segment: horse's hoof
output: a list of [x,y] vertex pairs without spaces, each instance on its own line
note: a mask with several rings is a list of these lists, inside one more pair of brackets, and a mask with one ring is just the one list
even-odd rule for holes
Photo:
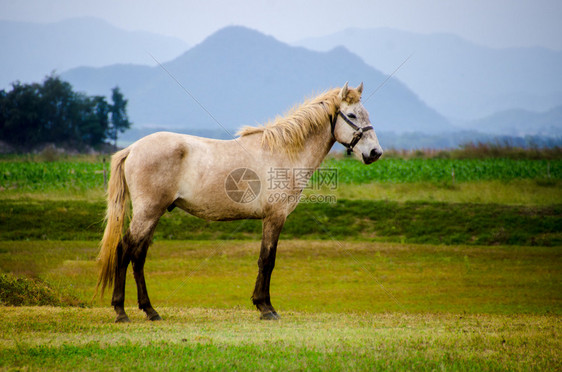
[[156,311],[152,308],[149,308],[144,310],[146,314],[147,320],[154,321],[158,321],[162,320],[162,319]]
[[115,323],[129,323],[130,321],[130,320],[126,314],[121,314],[117,316],[115,320]]
[[159,321],[164,320],[159,316],[160,315],[156,313],[150,316],[147,315],[147,319],[150,321]]
[[280,316],[274,311],[270,311],[272,312],[264,313],[260,316],[261,321],[262,320],[280,320]]

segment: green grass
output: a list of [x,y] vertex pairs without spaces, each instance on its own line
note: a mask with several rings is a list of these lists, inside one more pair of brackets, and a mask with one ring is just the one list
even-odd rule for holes
[[[408,183],[376,182],[356,184],[352,183],[346,184],[341,183],[334,189],[324,188],[305,189],[304,195],[320,195],[335,196],[337,200],[343,199],[358,200],[382,200],[404,202],[411,201],[459,203],[494,204],[531,206],[545,206],[555,204],[562,204],[562,181],[558,180],[539,179],[535,180],[483,181],[464,182],[453,185],[449,182],[436,183],[432,182],[418,182]],[[80,189],[76,188],[56,189],[42,191],[32,190],[24,191],[16,189],[7,189],[0,191],[0,200],[48,201],[67,201],[74,200],[103,202],[105,196],[102,185],[92,188]]]
[[[279,311],[355,313],[359,312],[380,313],[391,311],[405,312],[515,314],[562,314],[562,247],[529,247],[445,246],[355,242],[282,240],[279,245],[277,263],[272,282],[272,298]],[[257,273],[258,241],[158,241],[150,248],[146,266],[148,288],[155,306],[167,306],[253,309],[250,298]],[[88,302],[95,293],[97,242],[22,241],[18,242],[0,242],[0,271],[37,278],[60,291],[73,294],[79,301]],[[136,287],[131,272],[127,284],[127,306],[135,306]],[[109,299],[93,305],[108,305]]]
[[[112,368],[127,370],[148,369],[185,370],[233,369],[242,370],[436,370],[559,370],[562,366],[560,358],[562,322],[562,252],[560,247],[483,247],[415,245],[290,240],[281,242],[272,282],[272,299],[283,319],[277,322],[261,322],[249,299],[257,271],[258,242],[239,241],[199,242],[156,242],[150,249],[146,267],[148,288],[153,303],[164,318],[164,322],[148,323],[135,305],[135,285],[131,274],[127,283],[127,307],[132,324],[112,324],[113,312],[107,299],[91,308],[63,307],[3,307],[0,325],[0,368],[105,370]],[[31,275],[55,288],[69,292],[86,301],[92,296],[95,283],[96,242],[36,242],[0,242],[0,271]]]
[[[363,200],[348,200],[342,199],[335,204],[317,203],[303,203],[289,216],[282,233],[282,238],[356,240],[438,244],[521,245],[538,245],[549,246],[562,245],[562,204],[543,206],[513,206],[494,204],[406,202]],[[103,231],[104,203],[79,200],[60,201],[56,200],[0,199],[0,240],[50,239],[55,240],[99,240]],[[227,222],[212,222],[201,220],[177,209],[161,218],[155,234],[156,239],[198,240],[231,239],[261,239],[261,220],[246,220]]]
[[[205,222],[176,209],[162,218],[146,263],[147,285],[153,303],[165,320],[150,324],[136,307],[136,286],[129,270],[126,305],[133,324],[112,325],[114,315],[107,298],[91,303],[96,281],[96,258],[104,214],[102,164],[97,157],[63,157],[52,163],[36,157],[0,157],[0,369],[93,370],[457,370],[561,370],[562,292],[562,160],[448,159],[385,159],[367,167],[349,159],[327,161],[325,166],[338,168],[338,189],[306,191],[337,195],[338,204],[301,204],[288,220],[281,237],[271,287],[272,300],[282,318],[281,322],[262,322],[250,299],[256,277],[261,221]],[[28,307],[7,305],[57,305]]]
[[562,343],[559,335],[562,330],[560,319],[553,315],[534,316],[419,314],[365,314],[349,315],[288,312],[280,322],[258,321],[253,312],[241,310],[220,310],[167,308],[165,321],[156,324],[146,323],[137,315],[132,317],[133,323],[128,325],[108,324],[104,309],[45,308],[5,308],[0,326],[0,368],[13,368],[51,370],[141,370],[277,370],[365,370],[559,370],[562,366],[559,353]]
[[381,200],[403,202],[432,202],[511,205],[532,206],[546,206],[556,204],[562,204],[562,182],[554,180],[522,180],[500,181],[477,181],[457,183],[453,185],[449,182],[437,183],[427,182],[405,183],[384,183],[378,182],[355,184],[340,184],[336,189],[332,190],[326,188],[319,190],[305,190],[305,194],[335,195],[337,199],[364,200]]

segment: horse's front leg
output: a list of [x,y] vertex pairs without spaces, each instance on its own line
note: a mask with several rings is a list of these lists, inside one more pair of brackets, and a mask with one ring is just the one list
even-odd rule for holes
[[148,242],[141,245],[139,255],[133,258],[132,262],[133,268],[134,276],[137,286],[137,291],[138,303],[139,309],[143,310],[146,314],[147,319],[152,321],[163,320],[152,306],[148,294],[144,274],[144,267],[148,246]]
[[258,263],[259,270],[254,291],[252,297],[253,302],[261,313],[261,319],[271,320],[280,319],[272,305],[270,299],[270,282],[271,276],[275,263],[276,252],[278,240],[285,221],[286,216],[270,216],[263,219],[261,251]]

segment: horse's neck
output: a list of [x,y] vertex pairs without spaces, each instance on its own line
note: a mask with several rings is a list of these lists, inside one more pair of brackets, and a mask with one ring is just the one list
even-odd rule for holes
[[305,143],[302,149],[295,157],[296,165],[305,168],[317,169],[331,149],[335,142],[329,126],[328,124],[325,128],[315,133],[311,134]]

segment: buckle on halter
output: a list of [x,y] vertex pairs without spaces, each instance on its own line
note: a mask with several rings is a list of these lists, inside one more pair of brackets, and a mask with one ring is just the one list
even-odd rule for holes
[[348,145],[342,142],[339,142],[346,147],[348,156],[352,153],[353,149],[362,137],[365,132],[369,130],[373,130],[373,126],[361,127],[358,126],[349,119],[345,114],[338,110],[332,118],[330,114],[331,129],[332,135],[336,138],[334,132],[338,116],[341,116],[344,120],[354,131],[352,139]]

